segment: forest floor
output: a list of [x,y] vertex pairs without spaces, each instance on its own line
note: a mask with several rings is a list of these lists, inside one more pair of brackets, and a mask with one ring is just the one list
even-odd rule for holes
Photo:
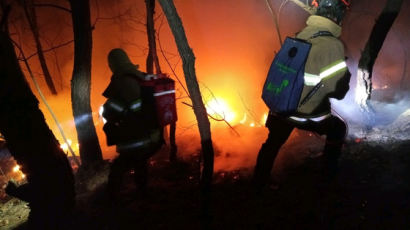
[[[67,220],[64,229],[96,229],[100,230],[123,229],[344,229],[410,229],[410,141],[378,142],[349,137],[340,160],[340,170],[337,178],[330,182],[325,182],[319,172],[319,163],[320,147],[306,155],[310,155],[292,166],[280,167],[275,166],[273,173],[276,183],[260,193],[253,191],[250,180],[253,171],[249,167],[227,172],[221,171],[215,173],[211,199],[207,213],[203,212],[198,182],[199,174],[198,154],[174,163],[169,162],[166,148],[154,156],[150,162],[149,177],[149,186],[145,194],[138,193],[134,185],[131,171],[126,177],[120,200],[117,204],[112,204],[105,195],[104,184],[108,171],[108,167],[95,177],[94,184],[99,186],[90,186],[88,192],[77,193],[77,204],[74,212]],[[0,229],[26,229],[24,224],[29,212],[27,204],[4,194],[4,191],[0,191]],[[294,143],[302,143],[301,139],[295,138]],[[289,147],[288,151],[294,151]]]

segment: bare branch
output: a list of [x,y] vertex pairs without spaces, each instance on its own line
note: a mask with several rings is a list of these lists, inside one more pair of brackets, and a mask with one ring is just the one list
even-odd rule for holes
[[[279,40],[281,46],[282,45],[282,41],[279,25],[278,19],[279,20],[278,16],[274,13],[273,8],[272,8],[270,0],[265,0],[269,10],[271,14],[275,24],[275,26]],[[285,0],[286,3],[289,0]]]
[[[14,45],[19,51],[23,58],[23,62],[24,62],[28,72],[40,96],[40,97],[45,105],[49,111],[56,124],[65,143],[69,143],[62,128],[55,114],[49,105],[42,92],[36,80],[28,62],[28,59],[26,58],[22,49],[15,41],[11,40]],[[81,165],[74,152],[70,145],[67,145],[70,152],[76,164],[79,166]]]
[[246,104],[241,94],[238,93],[239,96],[241,100],[242,104],[247,112],[247,114],[249,114],[254,120],[255,121],[261,126],[262,126],[262,125],[256,117],[252,110],[250,110],[248,106]]
[[188,90],[185,88],[182,82],[179,78],[174,69],[175,68],[172,68],[171,64],[168,59],[166,55],[165,56],[164,48],[163,50],[160,38],[159,33],[163,25],[164,21],[164,16],[161,21],[160,25],[158,29],[157,36],[158,43],[160,50],[160,51],[164,58],[171,70],[173,74],[181,86],[184,90],[186,94],[190,97]]
[[50,7],[59,9],[65,11],[69,13],[71,13],[73,12],[69,9],[62,6],[57,5],[48,3],[38,3],[33,5],[35,6],[33,7]]
[[298,0],[288,0],[294,3],[295,4],[300,7],[307,12],[312,15],[315,14],[316,10],[316,9],[308,5],[306,5]]
[[[64,43],[58,45],[45,50],[43,50],[43,53],[49,52],[54,50],[55,49],[60,48],[64,46],[68,45],[74,41],[75,40],[71,40],[69,41],[68,41]],[[36,55],[38,54],[36,53],[38,52],[34,53],[26,57],[25,59],[29,60],[31,58]]]
[[[217,121],[221,121],[225,122],[238,137],[240,137],[240,135],[229,122],[224,119],[225,118],[219,119],[214,117],[207,112],[207,116],[213,120]],[[181,102],[184,104],[192,108],[193,108],[193,106],[185,102]]]

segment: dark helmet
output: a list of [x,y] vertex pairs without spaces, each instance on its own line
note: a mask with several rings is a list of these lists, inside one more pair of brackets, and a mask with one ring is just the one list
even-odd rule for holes
[[124,50],[119,48],[115,48],[110,51],[108,55],[108,63],[110,68],[113,73],[118,75],[125,74],[131,74],[139,76],[143,76],[142,72],[138,71],[139,66],[132,63],[127,54]]
[[349,1],[345,0],[320,0],[316,13],[316,15],[322,16],[330,19],[334,21],[338,24],[340,24],[344,16],[346,10],[349,5]]

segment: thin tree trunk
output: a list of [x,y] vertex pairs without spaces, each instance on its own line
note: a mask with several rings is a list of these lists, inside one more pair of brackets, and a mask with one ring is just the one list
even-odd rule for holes
[[90,102],[91,78],[91,66],[92,44],[92,31],[90,19],[90,9],[89,0],[70,0],[74,34],[74,64],[71,85],[71,91],[72,107],[79,145],[80,156],[83,166],[87,167],[91,164],[97,164],[102,162],[102,154],[97,136],[95,127],[93,122],[92,113]]
[[358,66],[356,91],[355,100],[361,107],[365,111],[369,111],[369,105],[368,101],[370,100],[372,91],[372,79],[373,67],[376,60],[379,52],[381,49],[386,37],[396,18],[400,11],[403,0],[388,0],[383,10],[379,16],[371,32],[370,36],[362,53]]
[[156,44],[155,31],[154,21],[155,7],[155,0],[145,0],[146,4],[147,14],[147,25],[146,23],[147,29],[147,30],[149,50],[146,62],[147,69],[147,73],[151,73],[150,74],[154,73],[153,66],[155,63],[156,73],[161,73],[161,69],[159,63],[157,52]]
[[212,181],[214,162],[214,152],[211,137],[210,123],[208,119],[206,110],[202,98],[197,80],[195,69],[195,57],[193,52],[188,43],[182,22],[177,12],[174,4],[172,0],[159,0],[160,3],[173,34],[179,52],[183,62],[183,69],[187,86],[193,105],[194,112],[197,120],[201,139],[202,151],[204,164],[201,179],[202,188],[206,190],[210,189]]
[[24,11],[27,19],[36,44],[37,53],[39,60],[44,76],[47,85],[49,89],[53,95],[57,95],[57,91],[54,84],[48,68],[46,62],[41,43],[39,33],[37,21],[35,8],[33,5],[33,1],[31,0],[26,0],[23,2],[24,6]]
[[12,155],[20,166],[22,171],[26,174],[28,183],[19,187],[13,192],[8,191],[13,195],[29,202],[30,208],[29,224],[32,229],[57,229],[58,223],[65,214],[73,207],[75,200],[73,173],[69,163],[67,157],[60,148],[58,142],[52,132],[49,128],[41,111],[38,106],[38,101],[32,92],[24,76],[20,67],[10,38],[7,31],[2,30],[0,34],[0,78],[0,131],[4,136],[9,150]]
[[[149,50],[146,62],[147,73],[151,74],[154,73],[154,65],[155,63],[156,73],[161,73],[161,70],[157,53],[155,33],[154,17],[155,13],[155,0],[146,0],[147,18],[147,30]],[[170,139],[170,156],[169,158],[171,162],[176,161],[177,146],[175,141],[176,125],[176,121],[170,125],[169,141]],[[167,137],[166,132],[165,126],[163,129],[165,138]]]
[[214,162],[214,151],[211,136],[210,124],[200,91],[196,76],[195,65],[195,57],[193,52],[188,43],[181,19],[180,18],[174,5],[173,0],[159,0],[160,3],[169,25],[172,31],[177,47],[183,63],[183,69],[187,87],[193,104],[193,108],[198,124],[201,141],[203,161],[203,168],[200,182],[201,186],[201,220],[204,229],[210,229],[210,224],[212,219],[211,212],[211,190]]

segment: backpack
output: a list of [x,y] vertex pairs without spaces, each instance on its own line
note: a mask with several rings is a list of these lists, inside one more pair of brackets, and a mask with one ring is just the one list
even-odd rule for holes
[[137,113],[127,113],[116,119],[108,119],[103,128],[107,138],[107,145],[109,146],[121,143],[126,143],[138,139],[144,139],[150,130],[159,129],[177,120],[176,106],[175,99],[174,81],[163,74],[159,74],[157,75],[146,75],[144,80],[134,77],[131,78],[136,80],[140,86],[142,103],[141,104],[141,112]]
[[[164,74],[160,74],[152,75],[150,74],[146,76],[145,80],[140,81],[142,90],[143,108],[144,111],[144,100],[145,102],[149,101],[149,105],[153,106],[155,108],[150,108],[151,110],[157,116],[154,116],[157,121],[159,126],[165,126],[177,121],[176,103],[175,94],[175,81],[168,77]],[[150,114],[151,118],[153,113],[152,113]]]
[[[281,115],[288,115],[294,113],[297,109],[301,100],[301,96],[304,86],[304,82],[305,64],[311,48],[311,43],[305,40],[287,37],[284,43],[272,62],[265,82],[263,88],[262,95],[262,99],[272,112]],[[310,37],[309,40],[319,36],[333,36],[329,31],[320,31]],[[310,99],[317,90],[313,90],[308,93],[308,98],[302,99],[303,103]]]

